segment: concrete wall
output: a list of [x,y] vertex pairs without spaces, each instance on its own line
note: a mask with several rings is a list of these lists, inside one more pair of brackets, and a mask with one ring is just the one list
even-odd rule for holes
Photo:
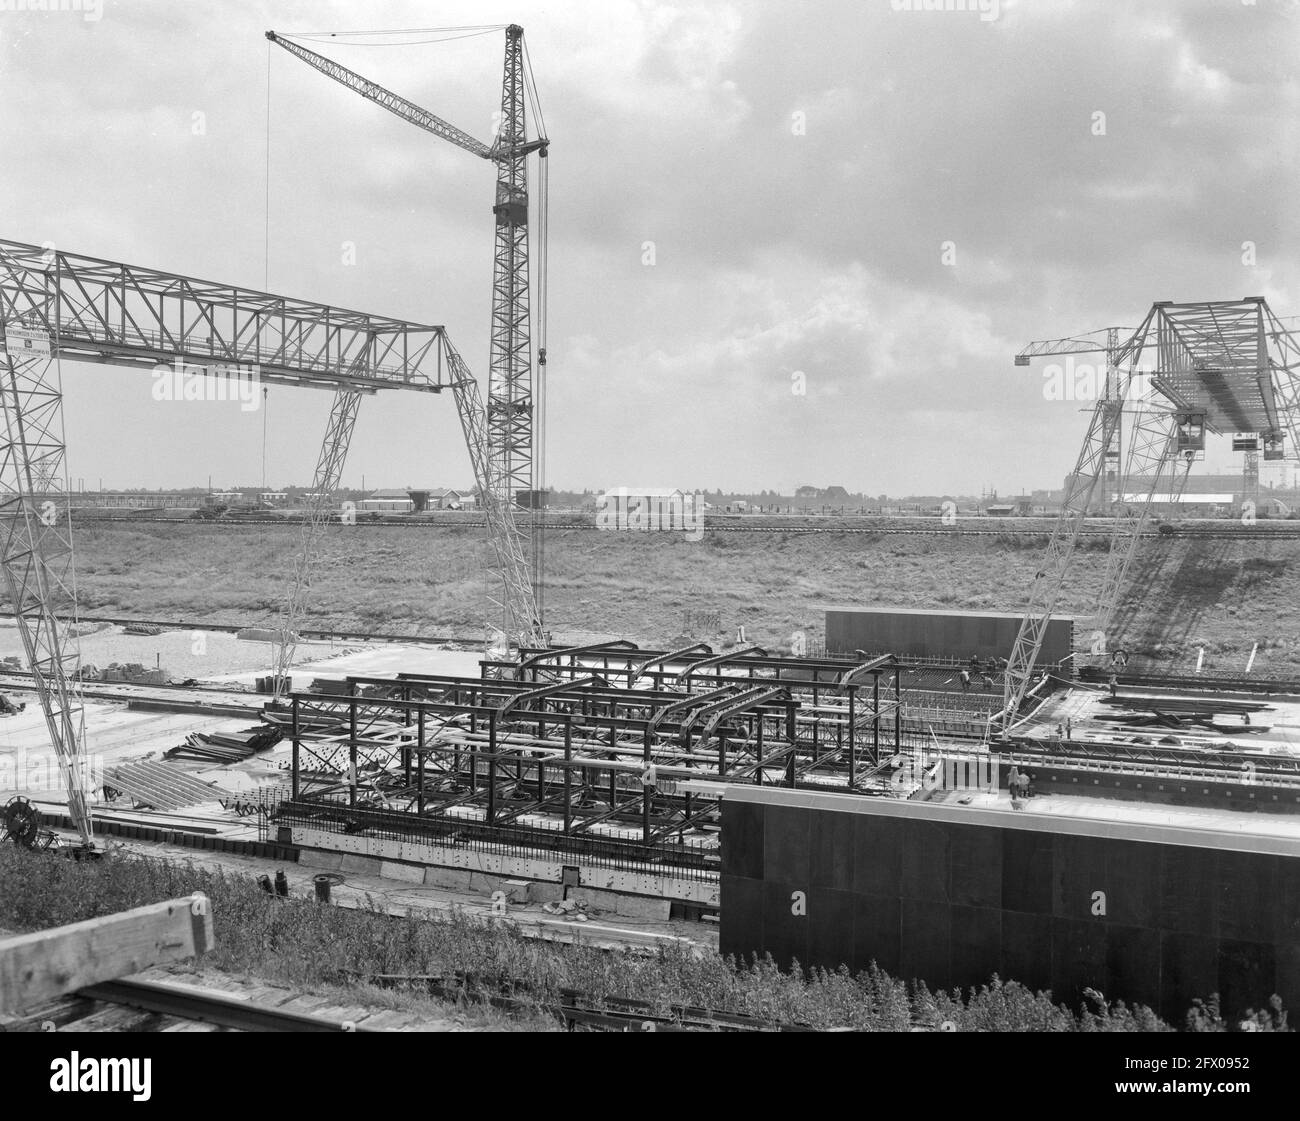
[[[975,653],[982,658],[1009,657],[1021,622],[1020,615],[989,612],[954,612],[867,608],[831,608],[826,611],[826,648],[829,653],[851,653],[858,648],[870,654],[893,653],[901,655],[947,655],[964,659]],[[1060,662],[1072,652],[1073,619],[1055,618],[1049,621],[1038,663],[1044,665]]]
[[1194,998],[1221,994],[1225,1016],[1263,1005],[1275,991],[1292,1004],[1300,1000],[1300,841],[1265,835],[1163,827],[775,789],[744,788],[727,794],[722,811],[721,951],[739,955],[767,951],[780,963],[863,969],[873,960],[889,973],[940,988],[982,984],[995,972],[1077,1006],[1088,986],[1114,999],[1147,1004],[1178,1024]]

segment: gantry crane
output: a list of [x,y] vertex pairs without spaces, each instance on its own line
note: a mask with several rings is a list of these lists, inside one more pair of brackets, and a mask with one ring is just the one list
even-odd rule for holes
[[[544,135],[528,140],[525,101],[532,86],[521,26],[507,26],[500,124],[491,145],[485,143],[395,93],[271,30],[266,38],[315,69],[403,119],[497,166],[497,182],[494,202],[495,242],[488,402],[485,417],[487,483],[483,496],[493,541],[494,573],[489,573],[490,598],[500,611],[498,626],[504,639],[528,646],[546,645],[543,627],[544,554],[543,467],[540,426],[544,413],[546,164],[549,142]],[[538,267],[540,304],[537,376],[534,380],[530,321],[528,156],[536,151],[542,160]],[[532,513],[530,535],[526,540],[513,518],[513,507],[526,498]],[[478,421],[461,411],[467,439]],[[521,563],[528,587],[519,588]],[[305,569],[295,577],[295,586],[306,579]],[[477,387],[462,386],[463,394],[477,393]]]
[[[1300,343],[1285,322],[1278,319],[1261,297],[1238,300],[1179,304],[1167,301],[1153,305],[1137,330],[1112,328],[1084,335],[1030,344],[1014,358],[1017,365],[1028,365],[1033,357],[1104,352],[1107,369],[1073,473],[1068,478],[1060,513],[1030,590],[1029,602],[1009,659],[1004,684],[1003,728],[1009,728],[1030,685],[1044,636],[1070,569],[1080,532],[1110,458],[1118,465],[1109,553],[1089,637],[1098,654],[1111,642],[1110,626],[1152,504],[1163,480],[1174,502],[1183,493],[1191,463],[1202,453],[1205,430],[1252,432],[1262,436],[1266,458],[1281,458],[1284,439],[1290,439],[1294,456],[1300,429]],[[1130,401],[1136,406],[1129,427],[1127,461],[1120,465],[1119,435],[1124,407]],[[1150,370],[1139,364],[1149,347],[1156,358]]]
[[[162,357],[185,373],[224,380],[232,370],[255,369],[262,383],[334,390],[335,403],[318,473],[317,512],[328,510],[327,488],[335,486],[360,396],[396,390],[429,394],[452,388],[480,488],[487,481],[485,415],[477,383],[441,326],[419,324],[0,238],[0,542],[0,563],[69,800],[69,815],[80,837],[79,853],[94,842],[86,808],[86,748],[73,633],[61,627],[76,616],[67,489],[58,358],[157,372]],[[0,832],[30,846],[39,842],[40,820],[35,807],[19,794],[0,810]],[[502,552],[501,564],[526,599],[530,591],[521,555]],[[490,501],[485,503],[490,524],[499,527],[511,512]],[[493,541],[511,541],[510,534],[497,528]]]

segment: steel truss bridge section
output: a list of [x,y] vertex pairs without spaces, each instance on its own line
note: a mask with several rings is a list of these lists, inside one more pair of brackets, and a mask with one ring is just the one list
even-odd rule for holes
[[362,391],[397,389],[437,393],[447,385],[443,327],[411,323],[163,271],[0,239],[0,320],[47,331],[56,352],[69,359],[142,368],[177,364],[186,371],[228,377],[255,366],[260,381]]
[[1262,437],[1266,458],[1282,458],[1284,442],[1290,438],[1290,456],[1300,452],[1300,345],[1291,326],[1278,319],[1261,297],[1232,301],[1154,304],[1137,328],[1121,340],[1120,328],[1028,345],[1015,359],[1022,366],[1037,356],[1101,352],[1106,355],[1106,376],[1043,559],[1032,582],[1025,614],[1006,669],[1001,722],[1005,733],[1016,722],[1021,705],[1032,686],[1045,632],[1070,573],[1084,522],[1110,458],[1120,463],[1120,436],[1126,408],[1134,408],[1127,462],[1117,474],[1115,521],[1092,629],[1093,653],[1102,654],[1113,641],[1110,629],[1152,506],[1163,484],[1170,497],[1180,497],[1199,447],[1180,441],[1179,428],[1189,418],[1213,433],[1250,432]]

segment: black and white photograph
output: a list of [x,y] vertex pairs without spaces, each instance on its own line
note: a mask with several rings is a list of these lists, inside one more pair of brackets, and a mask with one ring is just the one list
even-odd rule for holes
[[357,1043],[337,1043],[284,1070],[253,1033],[389,1034],[365,1055],[408,1069],[424,1032],[855,1032],[888,1036],[878,1063],[999,1069],[1014,1033],[1108,1036],[1085,1045],[1035,1039],[1012,1091],[1108,1106],[1126,1096],[1231,1109],[1295,1083],[1261,1035],[1294,1032],[1300,978],[1300,0],[68,0],[0,1],[0,1032],[14,1033],[12,1103],[75,1092],[135,1104],[193,1104],[203,1067],[243,1068],[265,1104],[373,1102],[380,1090],[335,1066]]

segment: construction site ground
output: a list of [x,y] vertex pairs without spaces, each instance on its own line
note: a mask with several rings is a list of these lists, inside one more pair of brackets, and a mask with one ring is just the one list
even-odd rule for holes
[[[675,533],[642,533],[553,528],[547,534],[546,623],[559,637],[577,633],[632,637],[648,646],[663,646],[682,634],[715,644],[745,627],[748,642],[786,650],[798,632],[813,640],[822,633],[825,605],[852,602],[867,606],[935,607],[1021,612],[1051,527],[1050,521],[993,523],[986,518],[945,527],[932,518],[925,534],[912,536],[862,527],[860,532],[731,532],[708,529],[697,543]],[[1258,642],[1252,673],[1260,677],[1300,675],[1300,620],[1291,609],[1300,594],[1300,538],[1281,522],[1277,535],[1214,539],[1152,537],[1141,540],[1107,647],[1130,650],[1133,670],[1185,674],[1203,654],[1206,672],[1240,675]],[[104,522],[77,539],[79,595],[83,614],[274,626],[275,610],[284,592],[282,557],[297,547],[297,525],[116,524]],[[320,544],[307,629],[331,626],[353,631],[467,636],[480,633],[484,542],[480,528],[331,527]],[[1062,590],[1057,612],[1087,617],[1095,611],[1108,539],[1103,534],[1081,542],[1085,557]],[[1226,520],[1216,524],[1226,535],[1241,526]]]

